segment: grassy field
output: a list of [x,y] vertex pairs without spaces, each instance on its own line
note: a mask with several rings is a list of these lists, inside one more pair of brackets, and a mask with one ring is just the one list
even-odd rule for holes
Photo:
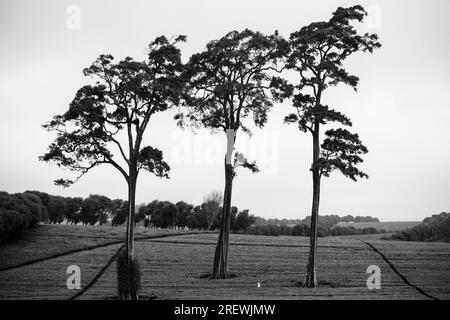
[[378,229],[382,229],[388,232],[392,232],[401,231],[411,228],[421,223],[420,221],[401,221],[397,222],[365,222],[345,223],[341,223],[337,226],[348,227],[352,226],[357,229],[362,228],[369,228],[369,227]]
[[[229,269],[238,276],[227,280],[213,280],[203,277],[210,270],[217,234],[189,234],[168,230],[147,230],[137,227],[136,240],[136,253],[140,261],[142,272],[142,296],[160,299],[383,299],[450,299],[450,245],[442,243],[417,243],[379,240],[379,235],[319,238],[319,258],[318,267],[320,287],[315,289],[300,288],[296,284],[303,279],[308,250],[308,238],[283,236],[277,237],[238,235],[231,236]],[[120,248],[124,232],[124,228],[67,226],[41,226],[33,232],[26,233],[21,239],[0,246],[0,299],[110,299],[116,295],[116,283],[115,262],[110,260]],[[68,290],[66,286],[67,277],[66,270],[69,265],[77,265],[81,268],[82,290]],[[368,275],[365,271],[369,265],[378,265],[381,270],[381,290],[369,290],[366,285]]]

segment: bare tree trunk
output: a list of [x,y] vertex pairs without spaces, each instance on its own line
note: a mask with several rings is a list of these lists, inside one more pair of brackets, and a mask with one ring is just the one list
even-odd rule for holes
[[212,230],[212,228],[214,221],[215,215],[214,217],[210,218],[212,217],[208,217],[209,221],[208,222],[207,230],[210,231]]
[[[128,266],[130,266],[126,269],[130,272],[132,268],[134,260],[134,229],[135,207],[135,198],[137,177],[136,173],[130,170],[130,175],[128,189],[128,202],[129,206],[127,223],[126,238],[126,250]],[[130,291],[127,298],[126,296],[125,299],[136,299],[139,297],[135,296]],[[129,272],[128,277],[130,284],[132,281],[132,276]]]
[[135,207],[135,200],[136,182],[135,178],[131,178],[130,180],[128,200],[129,202],[129,206],[128,221],[127,225],[128,229],[127,236],[127,256],[129,261],[132,261],[134,253],[134,229]]
[[229,278],[227,261],[228,257],[229,238],[230,230],[231,197],[232,193],[233,172],[233,168],[231,164],[225,163],[225,187],[223,203],[222,217],[220,231],[218,240],[215,252],[213,268],[212,273],[212,278],[219,279],[224,279]]
[[319,168],[317,168],[317,163],[319,159],[320,154],[319,135],[319,125],[317,122],[313,134],[313,164],[312,168],[313,184],[313,196],[311,216],[311,225],[310,244],[310,248],[305,281],[304,286],[310,288],[316,288],[318,283],[317,280],[316,260],[317,256],[317,241],[318,219],[319,206],[320,194],[320,177]]

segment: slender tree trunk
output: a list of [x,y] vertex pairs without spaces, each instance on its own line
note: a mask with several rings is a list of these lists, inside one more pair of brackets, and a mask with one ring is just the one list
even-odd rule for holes
[[[126,220],[126,229],[125,244],[125,248],[127,256],[128,258],[128,249],[129,227],[129,223],[130,219],[129,218],[130,212],[128,212],[128,216]],[[128,179],[128,204],[129,206],[130,196],[131,192],[129,191],[131,190],[130,185],[130,179]]]
[[207,230],[210,231],[211,231],[214,220],[215,219],[210,219],[208,222]]
[[320,192],[320,177],[319,168],[317,168],[317,162],[319,159],[320,154],[319,133],[319,124],[316,122],[315,127],[313,134],[313,164],[312,168],[313,184],[313,196],[311,216],[311,225],[310,244],[310,248],[305,281],[304,286],[309,288],[313,288],[317,287],[317,271],[316,267],[317,249],[317,241],[318,219],[319,208]]
[[136,183],[136,179],[134,178],[130,178],[129,191],[128,197],[129,207],[127,227],[128,227],[127,234],[127,256],[129,261],[132,261],[134,253],[134,229],[135,207],[135,201]]
[[213,268],[212,273],[212,278],[219,279],[224,279],[229,278],[227,261],[228,257],[229,237],[230,232],[231,202],[232,189],[233,177],[233,168],[231,164],[225,163],[225,187],[223,205],[221,226],[218,240],[215,252]]
[[[126,251],[128,264],[129,266],[126,270],[130,271],[133,264],[134,256],[134,229],[135,207],[135,202],[136,188],[137,176],[136,172],[130,169],[130,176],[128,186],[128,202],[129,206],[127,223],[126,238]],[[135,296],[130,292],[125,299],[131,299],[133,300],[139,297]],[[129,281],[132,282],[132,274],[128,274]]]

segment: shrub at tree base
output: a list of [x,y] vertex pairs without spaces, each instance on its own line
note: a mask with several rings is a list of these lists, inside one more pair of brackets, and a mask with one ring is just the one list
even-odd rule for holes
[[[135,256],[132,263],[127,263],[127,255],[125,250],[122,250],[117,258],[117,263],[118,297],[121,299],[137,299],[139,292],[141,289],[141,274],[139,265],[138,261]],[[126,296],[129,294],[131,296]]]

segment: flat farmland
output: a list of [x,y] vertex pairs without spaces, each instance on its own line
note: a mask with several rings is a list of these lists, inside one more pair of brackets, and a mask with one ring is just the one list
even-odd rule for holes
[[[136,239],[136,251],[142,270],[142,297],[161,299],[450,299],[450,245],[442,243],[418,243],[380,240],[373,236],[319,238],[318,261],[319,287],[314,289],[300,288],[297,283],[303,280],[308,251],[309,238],[283,236],[275,237],[244,235],[231,235],[231,244],[229,254],[229,270],[236,276],[226,280],[213,280],[206,277],[211,267],[217,234],[209,233],[190,233],[167,230],[153,230],[137,228]],[[114,256],[122,246],[123,228],[67,226],[41,226],[34,231],[24,234],[20,239],[0,246],[0,299],[113,299],[116,295],[116,276]],[[68,290],[66,284],[67,277],[66,270],[69,265],[78,265],[81,270],[82,290]],[[369,290],[365,284],[369,276],[366,272],[369,265],[378,265],[381,271],[381,289]]]

